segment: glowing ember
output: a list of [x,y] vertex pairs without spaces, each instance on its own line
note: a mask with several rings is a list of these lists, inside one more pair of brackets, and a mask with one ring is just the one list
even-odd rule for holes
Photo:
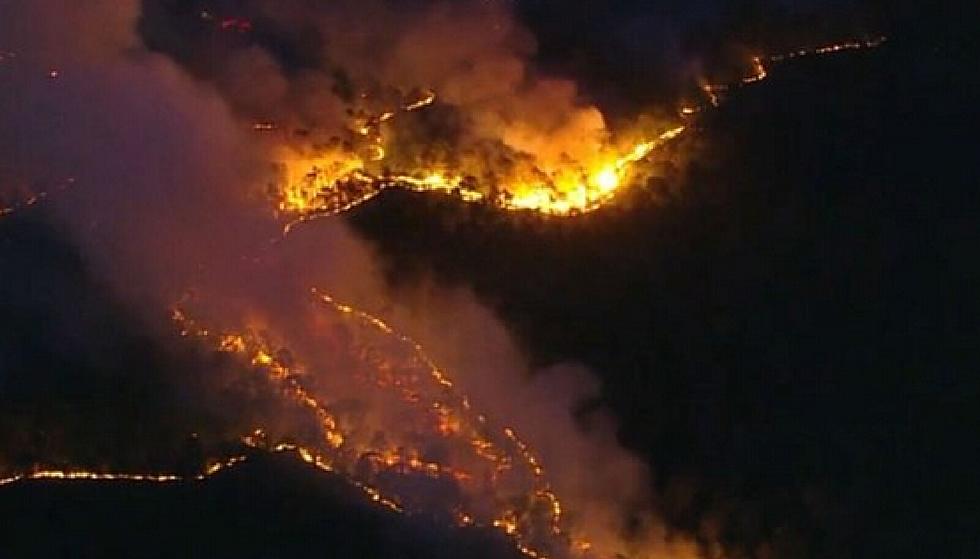
[[75,179],[71,177],[61,182],[50,190],[45,190],[27,194],[8,201],[0,197],[0,218],[7,216],[16,212],[36,205],[47,199],[50,195],[67,189],[74,185]]
[[861,41],[849,41],[821,46],[814,48],[805,48],[783,54],[771,55],[768,60],[776,62],[801,57],[817,55],[831,54],[849,50],[858,50],[879,47],[887,41],[887,37],[883,36],[879,36]]

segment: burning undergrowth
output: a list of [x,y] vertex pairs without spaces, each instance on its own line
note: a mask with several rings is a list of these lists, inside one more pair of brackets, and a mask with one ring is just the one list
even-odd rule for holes
[[[572,82],[533,79],[522,60],[531,53],[530,38],[500,8],[489,5],[442,7],[405,17],[381,10],[366,28],[344,27],[339,20],[365,22],[363,5],[353,3],[322,14],[306,3],[255,3],[253,17],[290,28],[342,29],[328,55],[347,64],[344,78],[328,66],[290,65],[256,46],[216,59],[227,73],[191,71],[145,49],[134,33],[137,5],[106,2],[67,8],[54,1],[4,7],[3,36],[18,57],[3,68],[8,85],[0,95],[4,181],[72,180],[76,185],[52,209],[84,256],[84,266],[127,307],[174,320],[169,330],[150,317],[152,339],[191,348],[197,358],[164,360],[194,380],[178,383],[197,411],[165,438],[135,430],[122,448],[79,453],[69,437],[4,459],[6,472],[46,477],[165,480],[207,475],[237,461],[248,448],[285,452],[349,479],[372,500],[396,510],[434,516],[449,524],[478,525],[500,531],[528,556],[602,555],[661,540],[656,529],[625,537],[625,520],[656,526],[644,501],[645,473],[639,463],[617,447],[609,424],[582,435],[569,410],[580,399],[594,396],[595,387],[581,371],[551,371],[548,390],[527,383],[528,367],[503,328],[467,294],[422,290],[419,300],[394,300],[379,279],[373,254],[338,224],[322,224],[300,238],[269,244],[283,224],[268,209],[269,160],[293,169],[288,154],[329,174],[332,152],[342,168],[387,179],[395,172],[382,168],[381,151],[398,153],[398,144],[431,146],[392,157],[399,164],[422,161],[436,169],[449,160],[495,172],[541,174],[544,161],[574,168],[595,157],[605,158],[615,174],[646,151],[611,152],[600,112],[579,103]],[[250,27],[198,12],[194,19],[224,32],[247,33]],[[378,310],[418,336],[424,347],[379,319],[338,301]],[[400,182],[424,186],[436,180],[414,168]],[[443,317],[479,336],[445,335]],[[180,460],[185,439],[200,459]],[[230,84],[248,75],[248,92]],[[151,402],[156,394],[149,387],[137,400]],[[148,404],[133,411],[138,419],[155,406]],[[357,95],[343,95],[344,81]],[[270,75],[256,79],[264,64]],[[379,70],[368,77],[354,70]]]
[[[150,3],[140,26],[148,44],[180,61],[195,76],[216,86],[234,110],[280,154],[281,172],[273,181],[272,193],[281,211],[296,215],[333,214],[389,185],[455,193],[470,201],[484,201],[506,209],[527,209],[559,214],[588,211],[607,201],[632,174],[630,165],[681,131],[677,118],[636,120],[614,133],[600,110],[584,100],[574,81],[543,75],[529,62],[536,49],[535,40],[501,2],[428,3],[342,2],[325,5],[307,2],[242,2],[213,7],[188,2],[180,11],[164,3]],[[223,24],[229,21],[250,21],[247,30]]]
[[[680,117],[644,117],[614,133],[599,110],[582,99],[574,81],[541,75],[533,66],[534,40],[501,3],[255,2],[146,2],[94,2],[82,7],[44,1],[14,7],[2,2],[2,51],[18,53],[0,61],[8,86],[0,94],[0,178],[16,187],[33,183],[74,184],[53,210],[85,257],[85,266],[129,308],[173,321],[167,328],[151,320],[154,339],[190,349],[194,358],[169,362],[189,375],[185,397],[214,413],[181,424],[200,460],[155,460],[158,437],[133,435],[131,447],[89,456],[59,449],[60,443],[2,461],[11,473],[50,466],[34,476],[113,479],[108,470],[134,468],[200,478],[240,460],[250,450],[294,453],[317,468],[340,474],[376,502],[397,511],[434,516],[446,523],[497,528],[530,557],[695,554],[692,543],[668,536],[650,505],[648,471],[616,442],[615,421],[596,405],[584,419],[572,412],[597,399],[598,385],[581,367],[562,366],[534,373],[504,327],[467,292],[427,287],[392,294],[381,280],[376,255],[339,223],[324,222],[284,241],[278,238],[284,222],[340,213],[392,186],[447,193],[507,210],[520,209],[564,216],[599,208],[635,176],[637,164],[685,130]],[[755,59],[747,84],[766,77],[762,59]]]

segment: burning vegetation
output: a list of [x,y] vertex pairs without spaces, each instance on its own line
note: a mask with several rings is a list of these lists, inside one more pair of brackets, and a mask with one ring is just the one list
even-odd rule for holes
[[[205,328],[178,308],[172,314],[182,336],[196,338],[219,352],[231,354],[278,386],[281,396],[307,412],[316,429],[300,441],[295,434],[259,427],[241,438],[247,446],[276,452],[291,451],[317,468],[343,475],[376,502],[394,511],[426,514],[455,524],[494,527],[504,532],[527,557],[558,555],[571,541],[561,517],[562,506],[533,450],[509,427],[497,425],[476,410],[471,402],[416,341],[398,332],[381,319],[337,301],[330,296],[313,289],[314,330],[323,336],[317,343],[327,347],[310,360],[275,339],[269,328],[257,327],[240,331]],[[354,370],[353,379],[331,379],[330,370]]]
[[[436,169],[419,170],[409,174],[393,174],[385,169],[379,176],[364,170],[364,161],[358,158],[341,159],[301,160],[282,164],[283,172],[276,188],[276,195],[279,199],[278,209],[284,216],[297,216],[286,227],[286,233],[296,224],[317,218],[339,215],[369,200],[385,189],[394,187],[419,192],[435,192],[453,195],[466,202],[486,203],[503,210],[532,211],[548,215],[567,216],[593,211],[614,198],[622,185],[629,180],[632,166],[683,132],[684,126],[680,125],[663,132],[653,139],[638,143],[621,155],[610,155],[589,169],[573,164],[548,173],[536,168],[531,170],[528,179],[482,187],[474,177]],[[298,166],[309,171],[296,173],[294,169]]]
[[[634,166],[652,156],[654,152],[684,133],[688,126],[684,123],[669,123],[666,130],[621,150],[609,145],[601,146],[582,161],[571,159],[565,152],[557,163],[541,162],[532,152],[517,155],[523,164],[507,164],[498,169],[478,164],[466,171],[468,160],[464,154],[451,163],[396,172],[386,165],[385,156],[392,147],[387,147],[382,127],[391,127],[396,111],[389,110],[368,117],[360,110],[348,129],[364,139],[352,143],[363,147],[344,149],[335,137],[328,146],[316,145],[306,150],[316,155],[298,156],[290,149],[279,164],[280,173],[271,188],[280,214],[291,219],[284,229],[287,234],[294,225],[322,217],[336,216],[370,200],[387,188],[399,188],[419,192],[433,192],[452,195],[465,202],[485,203],[502,210],[535,212],[557,216],[572,216],[596,210],[612,200],[634,177]],[[861,41],[851,41],[768,56],[753,56],[750,61],[751,73],[732,83],[704,83],[701,88],[707,104],[684,104],[677,112],[686,121],[710,107],[718,107],[724,96],[736,88],[764,81],[768,76],[766,61],[774,63],[798,57],[829,54],[881,45],[887,39],[880,37]],[[403,104],[399,111],[409,112],[425,108],[437,101],[436,92],[426,91],[423,97]],[[259,122],[253,125],[253,130],[266,132],[280,129],[275,123]]]
[[[750,59],[751,73],[734,83],[702,85],[703,100],[680,107],[680,116],[614,134],[600,110],[583,102],[574,82],[539,76],[526,66],[534,41],[497,3],[468,3],[405,16],[388,7],[371,14],[369,34],[349,21],[363,10],[353,1],[322,12],[300,3],[255,2],[257,14],[225,15],[202,9],[194,24],[245,43],[219,49],[206,61],[172,52],[179,66],[165,66],[168,77],[182,69],[215,89],[237,125],[250,130],[245,143],[275,170],[258,197],[289,232],[296,224],[344,213],[390,188],[452,195],[466,203],[483,203],[504,211],[523,211],[569,217],[596,210],[614,199],[639,174],[642,163],[690,128],[690,119],[723,101],[726,92],[767,79],[769,62],[879,45],[884,39],[845,43]],[[563,464],[547,464],[514,427],[482,413],[477,397],[470,398],[419,343],[377,316],[342,303],[323,291],[312,289],[300,312],[281,316],[261,303],[235,316],[209,316],[206,300],[184,299],[170,310],[181,337],[235,362],[244,374],[261,377],[295,416],[275,423],[251,425],[237,440],[247,450],[292,454],[317,469],[342,476],[374,502],[398,513],[427,515],[452,524],[500,530],[526,557],[607,557],[624,549],[606,542],[623,537],[597,526],[560,495],[548,471]],[[191,474],[118,472],[40,467],[0,479],[0,485],[31,479],[173,483],[191,479],[202,480],[248,459],[246,453],[210,457],[200,472]],[[334,39],[307,60],[296,54],[276,57],[269,46],[250,40],[254,34],[311,26]],[[48,196],[45,190],[0,207],[1,217]],[[167,52],[166,33],[145,21],[159,51]],[[22,63],[11,51],[0,51],[2,68]],[[249,256],[255,249],[247,245],[239,250]]]

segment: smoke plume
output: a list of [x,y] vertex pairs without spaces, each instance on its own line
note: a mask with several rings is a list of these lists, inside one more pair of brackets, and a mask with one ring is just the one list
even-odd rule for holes
[[[412,102],[431,89],[439,94],[431,110],[396,115],[386,139],[387,164],[411,167],[450,163],[471,173],[512,173],[523,161],[540,172],[571,161],[586,162],[607,148],[611,137],[601,112],[582,100],[573,81],[539,75],[529,62],[536,41],[500,3],[284,2],[246,1],[237,13],[200,12],[189,23],[170,12],[166,3],[103,0],[80,3],[1,0],[0,49],[17,55],[0,65],[0,180],[4,190],[71,180],[75,187],[54,206],[95,275],[109,284],[127,304],[149,315],[165,316],[172,305],[185,303],[217,328],[246,328],[291,349],[292,355],[275,359],[324,366],[303,371],[317,396],[341,400],[334,407],[379,431],[399,431],[392,402],[352,382],[360,369],[332,352],[330,343],[347,336],[310,303],[310,287],[325,290],[387,319],[414,337],[455,379],[460,390],[497,425],[513,427],[537,454],[561,503],[573,541],[590,540],[593,552],[651,556],[665,549],[690,554],[683,542],[670,544],[649,503],[650,476],[641,462],[618,446],[614,418],[604,410],[576,413],[598,397],[598,385],[586,370],[571,364],[533,372],[503,325],[469,293],[424,285],[409,293],[387,291],[371,249],[338,222],[321,222],[284,241],[267,192],[283,153],[357,152],[361,140],[350,128],[361,117]],[[307,416],[275,408],[262,418],[265,430],[305,442],[316,429]],[[271,139],[255,135],[252,126],[260,120],[310,132]],[[241,426],[256,420],[253,410],[222,410],[223,415],[242,415]],[[267,34],[250,36],[261,23]]]

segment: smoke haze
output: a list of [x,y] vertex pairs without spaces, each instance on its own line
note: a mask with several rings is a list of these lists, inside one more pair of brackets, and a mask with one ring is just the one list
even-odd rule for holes
[[[539,370],[525,353],[526,347],[466,285],[448,288],[433,280],[435,264],[421,263],[423,280],[389,286],[393,260],[338,219],[319,220],[281,237],[285,211],[277,205],[283,165],[303,176],[314,166],[346,165],[353,159],[375,172],[451,169],[489,188],[507,178],[539,177],[564,166],[585,167],[663,128],[675,112],[648,103],[688,96],[709,65],[694,53],[723,51],[742,64],[767,33],[749,28],[732,41],[716,39],[728,20],[715,2],[696,3],[674,15],[669,1],[637,19],[648,3],[623,3],[600,13],[591,2],[571,2],[560,19],[542,2],[310,1],[249,0],[237,2],[0,0],[0,195],[72,187],[50,202],[51,222],[79,252],[86,283],[67,273],[63,285],[19,286],[36,306],[50,306],[52,346],[96,369],[131,369],[123,356],[162,346],[163,366],[145,366],[152,387],[138,394],[134,424],[153,412],[170,425],[172,439],[162,444],[164,428],[134,427],[130,445],[51,434],[57,422],[46,422],[45,436],[20,436],[18,418],[6,423],[16,456],[0,457],[0,466],[24,469],[47,461],[66,466],[169,468],[189,432],[208,455],[239,449],[239,437],[260,426],[270,443],[287,440],[323,450],[323,423],[284,390],[296,377],[317,400],[327,402],[354,448],[396,448],[464,467],[478,461],[465,435],[481,427],[476,415],[485,413],[505,461],[521,462],[518,445],[499,434],[511,426],[541,461],[549,487],[561,498],[562,517],[573,544],[587,538],[597,556],[619,553],[633,557],[718,555],[731,506],[680,534],[666,527],[653,494],[658,472],[618,443],[618,416],[603,406],[603,386],[584,365],[560,362]],[[475,409],[439,436],[413,429],[419,406],[384,392],[405,378],[420,379],[410,397],[447,408],[456,403],[434,384],[410,343],[312,298],[311,287],[373,314],[420,343]],[[492,490],[464,495],[437,483],[386,479],[372,470],[379,457],[350,459],[343,474],[382,483],[455,521],[457,502],[501,504]],[[279,378],[256,375],[255,357],[214,350],[215,333],[240,332],[277,364],[297,364]],[[142,333],[134,343],[105,341],[135,334],[98,331],[105,321],[85,294],[90,287],[139,318],[125,324]],[[526,463],[503,482],[511,497],[532,495],[541,488]],[[675,287],[692,307],[663,305],[684,328],[699,332],[699,298]],[[177,306],[211,334],[179,336],[167,319]],[[673,480],[667,494],[685,510],[697,508],[698,489]],[[712,374],[716,366],[705,342],[676,350]],[[545,517],[537,501],[512,505],[532,533]],[[535,295],[578,281],[533,277]],[[578,50],[582,24],[609,29]],[[741,225],[725,207],[714,221],[737,231]],[[609,255],[598,240],[592,248],[598,274]],[[810,2],[778,2],[790,15],[811,9]],[[614,293],[587,317],[628,300]],[[659,234],[664,247],[682,236],[668,225]],[[726,280],[710,278],[706,290],[727,291]],[[661,303],[652,295],[638,315]],[[120,426],[100,415],[109,432]],[[496,474],[476,466],[477,477]]]
[[[295,61],[293,67],[257,44],[226,53],[212,73],[184,64],[146,49],[136,31],[141,12],[138,2],[101,1],[72,4],[52,1],[0,3],[0,46],[17,57],[2,67],[6,86],[0,92],[0,172],[5,188],[38,188],[69,179],[75,187],[54,205],[95,278],[107,282],[124,302],[149,317],[164,316],[177,301],[190,300],[197,312],[219,324],[271,330],[311,364],[324,359],[334,364],[328,377],[318,376],[319,390],[349,391],[351,371],[323,354],[322,336],[309,302],[309,287],[321,288],[387,317],[417,338],[456,378],[462,390],[495,421],[512,426],[539,454],[576,534],[589,538],[603,552],[651,551],[665,544],[648,502],[649,474],[639,461],[617,446],[613,418],[600,409],[577,419],[572,413],[599,394],[595,379],[581,367],[568,365],[533,373],[501,323],[465,290],[448,291],[429,285],[396,296],[385,289],[374,254],[340,223],[320,223],[285,241],[275,241],[280,226],[265,197],[274,151],[251,132],[251,119],[271,117],[343,137],[353,99],[343,91],[369,91],[379,98],[405,98],[420,90],[437,89],[452,127],[448,140],[461,152],[492,144],[510,154],[525,153],[544,163],[585,158],[600,150],[609,133],[599,110],[581,102],[574,82],[535,76],[526,60],[535,50],[534,40],[499,3],[443,4],[408,12],[380,2],[339,3],[324,11],[307,2],[257,2],[249,9],[284,32],[311,29],[328,36],[313,68]],[[264,409],[266,428],[303,438],[302,420],[274,416],[289,411]],[[448,126],[420,116],[394,135],[409,142]],[[231,423],[247,425],[256,412],[224,409],[220,415],[243,414]],[[628,535],[627,520],[637,521],[650,528]],[[380,428],[395,427],[379,407]],[[373,396],[354,392],[352,396],[371,401]]]

